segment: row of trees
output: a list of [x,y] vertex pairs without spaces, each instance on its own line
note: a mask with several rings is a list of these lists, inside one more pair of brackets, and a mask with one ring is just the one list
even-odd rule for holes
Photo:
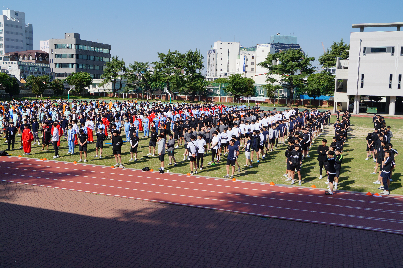
[[[112,83],[113,94],[122,88],[121,80],[126,78],[127,82],[126,86],[129,90],[139,88],[144,92],[151,92],[157,90],[161,90],[165,88],[170,92],[178,92],[191,95],[203,94],[207,84],[204,77],[200,72],[204,67],[202,54],[198,50],[194,51],[191,50],[185,53],[181,53],[177,51],[170,51],[169,49],[168,53],[158,53],[159,60],[151,63],[147,62],[135,62],[126,67],[124,60],[119,60],[118,56],[112,57],[111,61],[106,64],[102,77],[104,80],[101,86],[107,83]],[[119,80],[119,87],[115,86]],[[153,68],[148,67],[152,64]]]

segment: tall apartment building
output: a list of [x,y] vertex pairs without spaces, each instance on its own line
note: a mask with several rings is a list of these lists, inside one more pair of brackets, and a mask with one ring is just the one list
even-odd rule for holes
[[271,43],[259,44],[252,47],[242,47],[239,42],[225,42],[219,41],[215,42],[213,47],[207,52],[207,69],[206,76],[207,80],[212,81],[221,77],[228,77],[234,74],[242,74],[246,77],[254,79],[256,84],[266,84],[266,74],[268,70],[258,65],[264,61],[269,53],[276,53],[282,50],[293,49],[301,49],[297,41],[297,37],[291,36],[283,36],[278,34],[270,37]]
[[[374,96],[385,97],[386,101],[386,108],[384,112],[394,115],[396,112],[403,113],[403,87],[402,83],[403,71],[403,32],[399,30],[403,26],[403,22],[396,23],[374,23],[354,24],[352,28],[359,28],[361,32],[352,32],[350,36],[350,45],[348,71],[347,92],[347,96],[354,96],[354,113],[358,113],[360,104],[361,96]],[[395,31],[389,31],[363,32],[366,27],[396,27]]]
[[[110,61],[111,56],[110,51],[112,45],[84,40],[81,39],[79,33],[65,33],[65,39],[52,39],[48,40],[49,52],[49,62],[51,70],[55,75],[56,78],[65,78],[72,73],[79,72],[87,72],[95,79],[99,79],[102,74],[105,63]],[[47,44],[47,42],[41,41],[41,44]]]
[[32,24],[25,24],[25,14],[26,13],[12,10],[3,10],[0,19],[0,56],[10,52],[20,51],[33,50],[33,28]]

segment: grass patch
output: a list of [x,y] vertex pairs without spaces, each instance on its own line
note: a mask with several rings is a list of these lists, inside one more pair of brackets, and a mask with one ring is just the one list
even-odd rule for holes
[[[352,129],[350,133],[350,138],[344,149],[344,162],[342,166],[342,172],[339,182],[339,189],[366,192],[380,192],[372,182],[376,180],[377,175],[370,175],[374,167],[372,160],[365,161],[366,155],[366,150],[365,137],[368,132],[372,131],[373,127],[371,118],[355,117],[351,117]],[[283,174],[285,173],[285,157],[284,155],[285,145],[282,145],[273,152],[269,153],[265,160],[258,164],[254,163],[254,167],[244,169],[245,159],[244,154],[242,151],[238,160],[242,168],[241,172],[237,174],[237,179],[261,182],[274,182],[277,184],[286,184]],[[302,168],[303,186],[308,186],[315,185],[320,188],[325,188],[325,179],[319,180],[319,168],[316,150],[318,145],[321,144],[321,139],[326,137],[330,141],[334,132],[332,126],[329,126],[321,137],[315,140],[311,149],[310,157],[304,160]],[[122,157],[125,167],[130,168],[141,169],[147,166],[157,171],[160,165],[157,157],[147,157],[148,149],[148,139],[141,138],[138,153],[138,160],[135,162],[129,162],[130,157],[129,146],[127,143],[122,147]],[[103,159],[94,158],[95,154],[95,143],[88,145],[88,157],[87,159],[89,164],[110,166],[114,164],[114,158],[112,154],[112,148],[108,145],[104,146]],[[390,125],[394,134],[392,141],[394,148],[403,154],[403,147],[401,142],[403,138],[403,120],[395,119],[387,119],[387,125]],[[165,156],[165,168],[171,172],[185,174],[190,172],[188,161],[183,161],[183,156],[184,148],[180,148],[176,149],[177,167],[168,166],[168,155]],[[210,151],[205,157],[204,168],[199,174],[202,176],[222,177],[226,174],[224,161],[217,165],[213,166],[206,166],[211,159]],[[396,161],[397,166],[392,177],[391,190],[393,194],[403,194],[401,179],[402,170],[400,158],[403,156],[397,156]],[[66,140],[62,139],[61,145],[59,149],[60,161],[74,162],[79,159],[77,145],[75,156],[67,155],[68,148]],[[41,150],[41,146],[34,145],[30,157],[52,159],[54,153],[52,148],[47,152]],[[14,150],[9,153],[15,156],[23,155],[23,150]],[[0,146],[0,150],[4,150],[8,147],[3,141]],[[15,139],[20,141],[20,136]],[[19,144],[16,144],[16,148],[19,148]]]

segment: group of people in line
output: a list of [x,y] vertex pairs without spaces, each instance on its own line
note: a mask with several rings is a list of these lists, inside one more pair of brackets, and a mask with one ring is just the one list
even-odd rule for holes
[[[137,161],[140,139],[148,139],[148,157],[158,156],[160,163],[160,173],[165,171],[165,155],[168,154],[169,165],[177,165],[177,149],[184,147],[183,161],[189,161],[190,175],[196,174],[205,168],[205,156],[211,152],[211,160],[206,164],[214,166],[224,159],[226,163],[226,178],[233,178],[236,170],[241,171],[241,165],[238,160],[241,150],[245,156],[244,168],[253,167],[254,163],[259,164],[267,155],[281,144],[289,143],[285,151],[286,163],[286,180],[295,185],[298,177],[298,185],[302,184],[301,168],[304,158],[310,157],[309,153],[313,140],[321,135],[325,126],[330,124],[330,111],[321,112],[316,109],[306,110],[293,109],[264,111],[258,107],[179,103],[171,104],[156,102],[118,101],[77,101],[69,102],[61,100],[27,101],[0,102],[0,128],[4,133],[9,150],[14,149],[16,135],[21,135],[21,147],[26,154],[30,154],[32,142],[42,146],[42,150],[48,150],[51,143],[54,149],[54,159],[60,158],[59,147],[63,137],[67,140],[68,150],[67,154],[73,155],[78,145],[79,157],[78,162],[87,162],[87,153],[89,144],[95,143],[95,158],[103,158],[105,140],[110,142],[116,166],[124,168],[122,160],[122,147],[126,142],[129,146],[130,158],[128,162]],[[319,179],[323,178],[321,170],[325,167],[329,188],[326,194],[333,194],[337,189],[343,157],[342,153],[350,123],[350,114],[346,112],[334,124],[335,134],[329,147],[327,139],[323,139],[317,150],[320,172]],[[368,156],[378,156],[382,154],[375,150],[370,139]],[[377,118],[375,129],[390,141],[384,129],[377,127],[382,125]],[[389,142],[383,145],[391,146]]]
[[365,160],[370,160],[371,157],[375,164],[374,171],[370,174],[378,175],[377,179],[373,182],[375,185],[379,185],[378,189],[382,191],[382,194],[386,195],[390,195],[390,183],[392,180],[392,173],[396,165],[395,158],[398,154],[397,150],[393,148],[392,142],[393,134],[391,130],[391,127],[386,125],[385,119],[380,115],[376,115],[373,117],[374,131],[367,134],[366,139],[366,148],[367,156]]

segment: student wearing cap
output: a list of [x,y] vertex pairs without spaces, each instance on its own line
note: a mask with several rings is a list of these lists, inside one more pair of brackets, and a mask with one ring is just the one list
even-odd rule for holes
[[23,149],[25,154],[28,155],[31,153],[31,144],[34,139],[33,135],[30,129],[28,124],[25,124],[24,126],[24,130],[22,134]]
[[18,130],[17,129],[14,125],[14,123],[15,122],[11,121],[9,126],[6,130],[6,137],[8,145],[8,150],[10,150],[10,145],[12,148],[13,151],[14,149],[15,141],[15,137]]

